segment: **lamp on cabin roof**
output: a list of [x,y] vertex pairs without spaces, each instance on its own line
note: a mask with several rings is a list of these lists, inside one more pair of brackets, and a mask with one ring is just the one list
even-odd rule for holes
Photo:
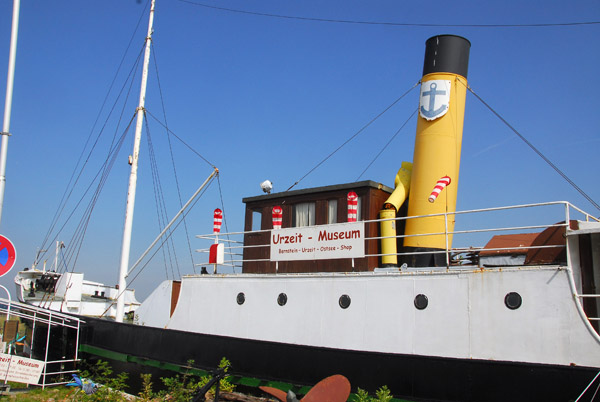
[[270,194],[273,188],[272,182],[269,180],[264,180],[260,185],[260,186],[264,193]]

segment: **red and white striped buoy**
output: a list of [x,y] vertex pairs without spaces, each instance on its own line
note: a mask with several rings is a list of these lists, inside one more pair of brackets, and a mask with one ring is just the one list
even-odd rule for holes
[[351,191],[352,192],[349,192],[347,197],[348,205],[348,222],[356,222],[357,220],[358,200],[358,196],[355,192]]
[[444,176],[437,181],[436,185],[430,195],[428,199],[429,202],[433,203],[436,199],[443,189],[451,183],[451,180],[449,176]]
[[217,208],[217,209],[214,210],[214,220],[213,233],[220,233],[222,222],[222,218],[223,214],[221,210]]
[[283,211],[281,207],[279,206],[274,206],[272,210],[272,215],[273,229],[281,229],[282,223],[282,217]]

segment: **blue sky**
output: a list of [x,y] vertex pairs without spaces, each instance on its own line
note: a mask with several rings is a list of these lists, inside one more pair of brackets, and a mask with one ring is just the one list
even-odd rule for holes
[[[496,28],[399,26],[333,23],[235,13],[175,0],[159,0],[156,9],[154,43],[146,107],[150,113],[162,119],[161,94],[156,83],[156,65],[170,129],[221,170],[220,182],[229,230],[242,230],[243,197],[261,194],[259,183],[268,178],[282,192],[421,79],[425,40],[437,34],[458,34],[472,42],[468,81],[473,89],[598,203],[598,156],[600,152],[598,67],[600,63],[600,25]],[[0,279],[0,283],[12,290],[15,271],[32,264],[97,116],[101,116],[94,132],[98,132],[114,99],[114,90],[103,112],[101,106],[131,37],[133,41],[115,85],[119,89],[143,43],[147,26],[146,1],[109,0],[102,3],[60,0],[52,2],[22,0],[15,86],[8,153],[6,194],[0,232],[14,242],[19,254],[15,270]],[[470,93],[467,98],[458,204],[458,210],[546,201],[567,200],[597,216],[596,210],[497,119]],[[203,0],[200,4],[261,13],[322,19],[425,24],[532,24],[600,21],[600,1],[411,2],[346,0],[342,1]],[[76,269],[85,272],[88,279],[116,284],[132,134],[125,142],[92,217]],[[356,139],[299,184],[299,188],[353,182],[418,105],[417,88]],[[134,223],[133,262],[158,232],[149,167],[148,149],[144,140],[140,164],[139,188]],[[391,185],[402,160],[412,160],[416,121],[414,117],[362,178]],[[211,171],[210,166],[177,142],[173,145],[182,195],[185,200]],[[219,187],[214,184],[189,216],[189,235],[211,232],[213,208],[220,207]],[[162,128],[149,122],[157,159],[167,172],[161,176],[171,216],[176,212],[177,202]],[[0,1],[0,105],[4,106],[12,1]],[[155,261],[135,285],[140,300],[166,276],[161,261]],[[126,123],[133,114],[140,88],[136,79],[123,118]],[[113,117],[98,148],[106,149],[115,130]],[[73,227],[66,227],[59,237],[69,245]],[[181,274],[192,272],[188,265],[181,264]],[[99,158],[89,162],[96,170]]]

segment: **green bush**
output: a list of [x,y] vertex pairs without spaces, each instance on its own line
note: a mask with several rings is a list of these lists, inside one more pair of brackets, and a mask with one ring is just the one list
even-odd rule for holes
[[[192,368],[194,361],[190,360],[182,376],[176,375],[175,377],[161,378],[166,389],[157,396],[164,398],[169,398],[170,401],[181,402],[188,402],[194,394],[201,388],[209,382],[212,376],[203,376],[199,378],[193,373]],[[220,379],[220,390],[224,392],[234,392],[235,386],[229,382],[227,378]],[[223,368],[227,371],[230,365],[229,361],[223,357],[220,362],[218,367]],[[214,394],[216,386],[213,386],[209,392]]]
[[191,371],[194,360],[189,360],[185,370],[181,376],[177,375],[173,377],[161,377],[161,380],[166,388],[158,394],[158,396],[175,402],[186,402],[191,399],[198,386],[197,376]]
[[393,397],[390,393],[390,391],[387,386],[384,385],[376,391],[377,402],[387,402],[391,401]]
[[[97,363],[81,371],[80,378],[93,381],[99,386],[95,394],[87,395],[77,388],[69,387],[57,387],[52,389],[48,388],[46,390],[36,389],[18,396],[17,400],[21,402],[34,402],[52,400],[63,400],[89,402],[101,401],[116,402],[124,402],[130,400],[123,391],[128,377],[126,373],[122,373],[115,376],[108,362],[100,360]],[[208,383],[212,377],[207,375],[201,377],[194,373],[193,366],[194,362],[190,360],[181,375],[161,379],[166,389],[157,393],[152,390],[152,378],[150,374],[141,374],[142,388],[138,395],[138,401],[145,402],[161,402],[165,400],[176,402],[188,402],[200,388]],[[220,381],[220,389],[225,392],[233,392],[236,387],[223,377]],[[231,363],[224,357],[219,364],[219,368],[224,368],[226,373]],[[215,386],[209,391],[214,394]]]
[[94,394],[88,395],[82,392],[76,393],[77,400],[84,401],[97,401],[118,402],[123,401],[123,391],[125,388],[128,377],[128,373],[121,373],[113,377],[113,371],[107,362],[100,360],[95,365],[86,370],[82,371],[80,378],[92,379],[98,386],[98,390]]
[[356,402],[371,402],[372,400],[367,391],[360,388],[359,387],[357,391],[356,398],[353,400]]
[[393,398],[388,387],[384,385],[377,390],[375,394],[375,397],[371,397],[367,391],[360,388],[358,388],[353,401],[356,402],[390,402]]
[[152,383],[151,379],[152,375],[150,374],[141,374],[142,384],[142,388],[138,395],[139,401],[144,402],[149,402],[153,400],[155,396],[152,390]]
[[[233,392],[236,386],[230,383],[227,377],[225,377],[219,380],[220,386],[220,390],[224,392]],[[223,369],[227,373],[231,364],[224,356],[220,362],[218,368]],[[198,384],[198,387],[201,388],[209,382],[212,377],[210,376],[202,376]],[[213,395],[215,391],[217,386],[213,386],[210,391]]]

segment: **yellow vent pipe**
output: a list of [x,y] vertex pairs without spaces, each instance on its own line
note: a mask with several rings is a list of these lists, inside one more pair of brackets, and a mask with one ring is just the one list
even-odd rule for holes
[[380,219],[391,219],[380,222],[381,236],[384,238],[381,240],[382,254],[382,267],[393,266],[397,266],[398,262],[397,253],[397,240],[395,236],[397,235],[397,223],[395,219],[398,210],[407,199],[410,187],[412,170],[412,163],[408,162],[402,162],[401,166],[395,178],[395,189],[387,200],[384,205],[384,209],[380,211]]

